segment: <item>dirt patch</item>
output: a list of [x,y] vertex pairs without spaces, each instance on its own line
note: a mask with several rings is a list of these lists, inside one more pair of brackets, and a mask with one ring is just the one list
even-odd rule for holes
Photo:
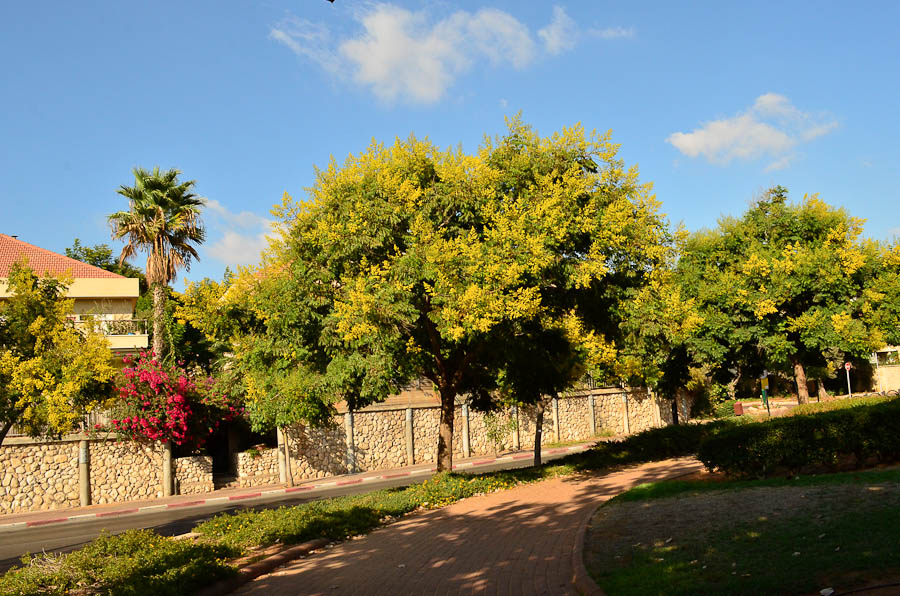
[[[836,520],[847,512],[900,506],[900,483],[872,483],[794,487],[762,487],[737,490],[725,490],[632,502],[615,502],[600,508],[593,517],[587,530],[585,548],[585,564],[594,574],[629,567],[635,559],[644,562],[651,556],[662,562],[668,551],[703,553],[709,543],[729,533],[745,534],[755,529],[752,525],[783,528],[790,520],[804,518],[803,525],[808,536],[797,536],[798,551],[811,542],[836,539],[830,531]],[[896,570],[883,569],[885,575],[854,577],[852,573],[821,575],[840,584],[842,590],[885,583],[895,576]],[[743,569],[738,565],[731,574],[751,576],[766,571],[761,569]],[[713,480],[716,475],[696,474],[698,480]],[[779,554],[773,551],[773,556],[791,557],[792,552]],[[699,569],[704,561],[692,561]],[[900,594],[900,588],[894,587],[894,594]]]

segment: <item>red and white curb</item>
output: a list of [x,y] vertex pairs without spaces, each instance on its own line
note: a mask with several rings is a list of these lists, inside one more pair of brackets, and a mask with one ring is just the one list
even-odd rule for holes
[[[78,514],[55,518],[0,524],[0,532],[23,528],[94,520],[107,517],[114,517],[162,511],[260,499],[273,496],[297,493],[329,488],[368,483],[377,481],[434,474],[436,467],[432,467],[415,470],[387,472],[379,475],[355,477],[343,476],[328,481],[305,484],[300,486],[261,490],[247,493],[185,501],[112,510],[99,512]],[[453,465],[454,471],[497,463],[510,462],[533,458],[533,452],[524,452],[493,458],[489,458]],[[584,451],[593,446],[593,443],[544,450],[543,455],[548,456],[573,453]]]

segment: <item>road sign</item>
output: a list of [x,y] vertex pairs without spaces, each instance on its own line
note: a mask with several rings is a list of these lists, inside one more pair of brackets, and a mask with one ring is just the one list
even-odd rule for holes
[[851,364],[850,362],[846,362],[844,366],[845,370],[849,371],[851,368]]
[[769,383],[768,378],[764,378],[762,379],[761,380],[761,385],[764,390],[769,388]]

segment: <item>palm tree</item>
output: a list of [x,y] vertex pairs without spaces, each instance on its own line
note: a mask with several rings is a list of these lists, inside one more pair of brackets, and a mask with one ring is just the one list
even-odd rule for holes
[[204,242],[205,232],[199,214],[206,200],[190,192],[196,181],[178,182],[181,172],[175,168],[162,173],[157,166],[150,172],[137,166],[133,171],[135,182],[133,187],[122,185],[117,192],[130,200],[129,210],[114,213],[108,217],[114,239],[124,239],[126,243],[120,255],[120,263],[140,252],[147,252],[146,279],[153,291],[153,350],[158,357],[162,357],[164,346],[164,325],[166,288],[182,268],[189,271],[191,259],[199,259],[195,245]]

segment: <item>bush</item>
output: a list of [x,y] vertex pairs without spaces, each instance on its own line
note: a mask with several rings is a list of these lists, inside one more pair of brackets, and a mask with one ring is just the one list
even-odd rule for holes
[[868,406],[886,402],[896,399],[895,397],[869,396],[870,397],[852,398],[847,398],[821,402],[816,402],[798,405],[791,410],[787,415],[806,415],[829,411],[845,409],[863,406]]
[[618,465],[658,460],[689,455],[696,453],[701,443],[705,438],[738,423],[730,420],[721,420],[703,424],[681,424],[646,430],[617,442],[603,442],[586,452],[568,456],[560,461],[573,464],[578,470],[598,470]]
[[736,400],[726,400],[716,404],[714,408],[715,417],[720,418],[727,418],[735,416],[734,407]]
[[172,540],[148,530],[131,530],[116,536],[102,535],[81,549],[65,555],[24,556],[22,568],[15,568],[0,577],[0,594],[17,595],[47,594],[60,595],[72,593],[87,594],[104,594],[112,596],[177,596],[195,592],[212,582],[233,575],[236,571],[224,561],[235,552],[227,547]]
[[889,401],[880,400],[871,405],[861,404],[849,405],[840,409],[809,415],[798,415],[726,428],[706,438],[699,447],[698,458],[711,470],[718,470],[735,477],[765,477],[785,472],[794,475],[806,469],[833,468],[851,456],[858,466],[873,458],[883,462],[900,461],[900,400],[894,399]]

